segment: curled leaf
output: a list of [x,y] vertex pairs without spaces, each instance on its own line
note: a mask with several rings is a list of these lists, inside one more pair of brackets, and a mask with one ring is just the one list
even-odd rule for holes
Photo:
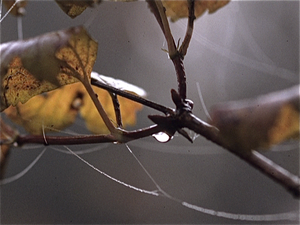
[[[171,18],[171,21],[174,22],[181,18],[185,18],[189,16],[188,9],[188,1],[186,0],[180,1],[166,0],[161,1],[166,9],[166,15]],[[229,0],[202,0],[200,1],[195,1],[195,13],[194,13],[196,18],[200,17],[207,9],[208,13],[212,13],[216,11],[220,8],[224,6],[229,3]]]
[[22,41],[18,41],[6,43],[0,46],[1,60],[1,91],[0,95],[1,99],[0,112],[11,105],[15,106],[19,102],[23,103],[35,95],[52,90],[63,85],[76,82],[90,75],[96,58],[97,50],[97,44],[88,34],[83,27],[77,27],[50,33],[30,39]]
[[300,115],[299,102],[299,96],[300,86],[296,86],[292,88],[262,96],[254,100],[248,100],[225,103],[215,106],[211,111],[213,125],[217,127],[220,131],[220,135],[223,139],[225,143],[238,151],[242,151],[246,152],[252,149],[260,148],[265,149],[271,146],[292,138],[299,138],[299,119]]
[[72,18],[74,18],[81,14],[87,7],[91,7],[94,6],[95,3],[99,3],[102,1],[100,0],[80,0],[56,0],[56,2],[59,6],[66,14]]
[[[32,98],[24,104],[19,103],[16,107],[9,107],[4,112],[13,122],[25,128],[30,133],[40,135],[44,132],[57,131],[61,130],[71,125],[75,120],[79,112],[85,121],[88,129],[94,133],[107,133],[108,131],[94,104],[82,83],[78,82],[77,83],[66,85],[60,88]],[[125,98],[119,97],[120,107],[124,126],[134,125],[136,121],[136,112],[142,108],[142,105]],[[97,94],[100,101],[111,120],[115,120],[115,116],[111,98],[108,92],[97,87],[93,87],[95,93]],[[101,75],[102,79],[110,82],[110,84],[117,84],[114,86],[126,91],[142,93],[146,94],[142,89],[123,81]],[[94,76],[101,76],[94,72],[93,72]]]

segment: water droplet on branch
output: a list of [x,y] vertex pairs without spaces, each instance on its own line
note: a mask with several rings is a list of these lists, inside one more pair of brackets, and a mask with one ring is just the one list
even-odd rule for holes
[[164,132],[160,132],[156,134],[151,135],[159,142],[164,143],[165,143],[169,141],[174,137],[172,136],[171,136]]

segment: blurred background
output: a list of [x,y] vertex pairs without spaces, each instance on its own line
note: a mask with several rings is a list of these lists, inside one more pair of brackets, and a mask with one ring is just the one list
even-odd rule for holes
[[[196,82],[199,82],[205,103],[208,108],[216,103],[253,97],[292,86],[299,83],[299,1],[264,1],[238,2],[234,1],[210,16],[206,14],[196,20],[193,38],[185,60],[188,88],[188,96],[194,103],[194,114],[206,121],[206,117],[198,95]],[[26,175],[12,183],[1,186],[1,224],[70,224],[131,223],[159,223],[236,224],[263,223],[237,221],[204,214],[184,207],[179,203],[166,198],[147,195],[125,187],[103,176],[92,169],[72,155],[59,152],[54,149],[67,150],[61,146],[50,146],[38,162]],[[240,214],[268,214],[299,211],[299,202],[281,187],[235,156],[198,136],[192,144],[180,136],[175,136],[170,142],[163,144],[150,137],[129,143],[128,145],[161,188],[173,197],[189,203],[214,210]],[[79,18],[71,19],[65,15],[54,1],[30,1],[26,7],[27,13],[23,20],[23,34],[25,39],[49,32],[83,24],[93,16],[97,16],[87,29],[99,43],[98,55],[94,70],[101,74],[124,80],[144,88],[147,92],[149,99],[167,106],[173,107],[169,89],[177,87],[174,68],[163,49],[167,48],[163,35],[154,17],[150,12],[145,2],[120,3],[104,2],[94,9],[87,9]],[[97,168],[122,181],[147,190],[155,190],[156,187],[124,145],[104,144],[69,146],[73,151],[96,150],[81,156]],[[299,142],[288,142],[274,148],[265,155],[294,174],[299,174]],[[6,172],[6,178],[15,175],[28,166],[45,147],[29,145],[21,148],[14,148],[11,152]],[[9,15],[1,24],[1,43],[17,39],[17,22],[15,17]],[[141,128],[152,124],[146,116],[157,112],[145,107],[138,115],[137,125],[128,129]],[[175,40],[183,39],[187,20],[183,19],[171,24]],[[78,118],[77,122],[66,131],[80,134],[87,133],[82,119]],[[299,224],[291,221],[277,221],[269,224]]]

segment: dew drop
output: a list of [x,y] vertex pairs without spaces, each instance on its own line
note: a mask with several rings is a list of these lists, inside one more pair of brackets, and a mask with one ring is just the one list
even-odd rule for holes
[[174,137],[172,136],[171,136],[164,132],[160,132],[156,134],[151,135],[159,142],[164,143],[169,141]]

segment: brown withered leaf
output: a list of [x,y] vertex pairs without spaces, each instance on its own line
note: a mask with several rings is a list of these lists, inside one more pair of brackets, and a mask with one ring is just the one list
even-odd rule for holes
[[56,2],[59,6],[66,14],[72,18],[74,18],[81,14],[87,7],[91,7],[95,5],[93,4],[99,3],[102,1],[100,0],[61,0],[55,0]]
[[77,27],[50,33],[30,39],[22,41],[18,41],[6,43],[0,46],[1,60],[1,91],[0,95],[1,99],[0,112],[11,105],[15,106],[19,102],[23,103],[32,97],[41,93],[49,91],[66,84],[73,83],[83,79],[86,76],[90,76],[96,57],[97,51],[97,44],[89,35],[83,27]]
[[300,115],[299,102],[299,95],[300,87],[298,85],[289,89],[268,94],[253,100],[248,100],[225,103],[214,106],[211,112],[212,118],[212,124],[220,130],[220,135],[226,144],[239,151],[247,152],[253,149],[266,149],[273,145],[278,144],[291,138],[299,138],[299,119]]
[[[181,18],[187,18],[189,14],[188,11],[188,2],[189,1],[185,0],[180,1],[166,0],[161,1],[166,9],[166,15],[171,18],[171,21],[174,22]],[[194,13],[196,18],[200,17],[207,9],[208,13],[212,13],[216,11],[224,6],[229,3],[230,0],[197,0],[199,1],[195,1],[195,11]]]
[[[21,1],[19,1],[13,8],[10,12],[12,14],[16,16],[23,16],[25,13],[25,8],[23,8],[27,5],[27,1],[23,0]],[[9,9],[13,6],[16,1],[17,0],[6,0],[2,1],[4,5],[5,5],[7,9]]]
[[[78,82],[73,84],[66,85],[60,88],[41,95],[36,96],[32,98],[24,104],[19,103],[16,107],[9,107],[4,112],[13,122],[25,128],[30,133],[40,135],[43,131],[48,132],[61,130],[71,125],[75,120],[79,112],[85,121],[88,129],[94,133],[106,133],[108,131],[103,121],[90,97],[82,83]],[[136,112],[142,108],[142,105],[121,97],[119,99],[122,117],[124,126],[130,125],[134,125],[136,121]],[[93,88],[109,117],[113,120],[115,120],[115,116],[111,98],[107,91],[96,87]]]

